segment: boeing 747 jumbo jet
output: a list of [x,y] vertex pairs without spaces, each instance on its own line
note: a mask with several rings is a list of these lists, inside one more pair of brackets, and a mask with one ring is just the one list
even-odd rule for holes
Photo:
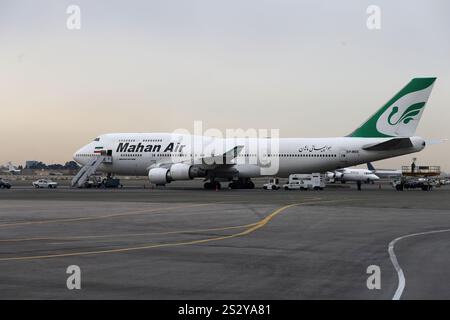
[[229,188],[255,188],[251,178],[263,176],[272,176],[285,177],[293,173],[325,172],[369,162],[417,152],[425,148],[425,139],[414,135],[420,119],[436,78],[414,78],[372,116],[353,132],[343,137],[321,138],[218,138],[185,134],[169,133],[114,133],[101,135],[74,153],[74,160],[84,166],[72,182],[73,185],[80,185],[97,170],[106,173],[110,176],[114,174],[147,176],[152,184],[164,185],[172,181],[202,178],[207,182],[203,185],[207,189],[220,188],[220,181],[229,181]]

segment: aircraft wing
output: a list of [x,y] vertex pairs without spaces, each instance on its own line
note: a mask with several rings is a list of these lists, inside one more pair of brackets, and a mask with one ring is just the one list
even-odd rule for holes
[[237,157],[244,147],[243,145],[238,145],[233,148],[220,155],[213,156],[201,158],[202,165],[207,166],[213,166],[215,167],[223,165],[227,166],[230,165],[235,165],[231,161]]
[[[231,166],[235,164],[231,162],[233,161],[242,150],[245,147],[242,145],[237,145],[237,146],[220,155],[205,157],[198,159],[193,165],[198,165],[205,169],[211,169],[215,168],[219,166]],[[147,168],[150,169],[159,167],[166,168],[171,168],[169,167],[175,163],[172,162],[158,162],[160,163],[155,163]],[[180,161],[181,164],[186,161]]]

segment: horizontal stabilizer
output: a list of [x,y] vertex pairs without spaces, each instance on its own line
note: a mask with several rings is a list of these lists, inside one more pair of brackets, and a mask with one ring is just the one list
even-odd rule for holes
[[384,142],[375,144],[370,144],[362,147],[363,150],[372,151],[387,151],[401,149],[413,147],[413,145],[410,139],[408,138],[395,138]]

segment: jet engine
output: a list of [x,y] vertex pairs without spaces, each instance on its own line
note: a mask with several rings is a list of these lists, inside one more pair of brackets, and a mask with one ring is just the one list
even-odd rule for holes
[[338,179],[342,178],[344,174],[342,172],[338,171],[333,171],[331,172],[327,172],[327,177],[330,179]]
[[328,179],[334,179],[335,177],[335,173],[333,172],[327,172],[326,174]]
[[196,177],[206,177],[206,171],[188,164],[180,163],[172,164],[169,169],[163,168],[156,168],[150,169],[148,174],[150,182],[157,185],[163,185],[172,181],[177,180],[188,180],[192,179]]
[[154,168],[149,170],[149,175],[148,173],[149,181],[152,183],[156,185],[165,185],[165,184],[170,182],[171,180],[169,173],[169,169],[161,168]]
[[172,180],[186,180],[193,179],[194,177],[194,173],[191,165],[182,163],[176,163],[178,164],[173,164],[170,168],[170,176]]

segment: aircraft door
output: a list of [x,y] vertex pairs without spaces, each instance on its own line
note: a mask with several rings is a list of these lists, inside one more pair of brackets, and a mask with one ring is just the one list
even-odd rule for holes
[[339,160],[342,165],[346,165],[348,163],[349,159],[347,158],[348,156],[347,152],[345,151],[347,150],[341,150],[339,154]]

